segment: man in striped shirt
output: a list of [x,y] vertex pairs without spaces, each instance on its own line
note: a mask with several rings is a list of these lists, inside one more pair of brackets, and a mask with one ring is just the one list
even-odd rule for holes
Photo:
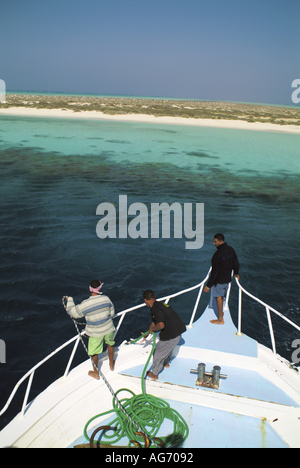
[[[104,284],[97,280],[91,282],[89,287],[91,294],[91,296],[78,305],[76,306],[72,297],[67,297],[66,311],[72,318],[85,318],[86,322],[86,326],[85,331],[89,338],[88,345],[88,352],[97,367],[98,367],[98,354],[103,353],[103,342],[107,343],[110,370],[114,370],[115,361],[114,360],[114,330],[115,330],[112,318],[115,312],[114,306],[110,299],[99,291]],[[99,376],[98,372],[94,369],[88,373],[90,376],[98,380]]]

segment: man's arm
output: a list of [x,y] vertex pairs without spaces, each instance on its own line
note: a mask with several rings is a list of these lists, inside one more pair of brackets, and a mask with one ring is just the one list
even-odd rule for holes
[[80,307],[75,305],[73,298],[69,296],[70,297],[66,297],[67,301],[66,308],[67,313],[72,317],[75,318],[81,318],[85,315],[81,314]]
[[151,325],[149,328],[149,334],[153,332],[156,332],[161,330],[165,328],[165,326],[164,322],[160,322],[155,325],[155,324],[153,321]]
[[236,254],[236,252],[233,253],[235,253],[234,262],[234,277],[238,279],[239,281],[239,263],[238,258]]
[[144,340],[150,335],[148,334],[152,334],[152,332],[154,332],[162,330],[165,326],[164,322],[160,322],[157,324],[156,324],[153,322],[152,322],[149,328],[148,332],[144,337],[142,341],[146,341]]
[[217,265],[215,264],[216,265],[212,265],[212,269],[209,280],[208,280],[207,284],[204,289],[204,293],[209,292],[210,288],[214,285],[216,279],[219,271]]
[[208,292],[210,288],[214,285],[217,277],[218,277],[220,266],[219,255],[217,251],[213,256],[212,259],[212,263],[211,261],[212,268],[209,279],[205,288],[204,287],[204,292]]
[[110,316],[111,318],[114,317],[115,313],[115,310],[114,305],[110,300],[111,305],[110,303]]

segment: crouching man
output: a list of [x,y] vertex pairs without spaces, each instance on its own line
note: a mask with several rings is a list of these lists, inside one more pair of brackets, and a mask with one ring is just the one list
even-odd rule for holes
[[151,318],[152,322],[149,328],[147,336],[153,332],[161,331],[159,336],[160,340],[157,344],[153,356],[153,360],[152,371],[147,371],[147,376],[154,380],[158,380],[158,375],[164,367],[169,367],[170,358],[173,350],[179,342],[181,338],[181,334],[186,331],[186,327],[181,319],[173,309],[168,305],[157,301],[152,290],[148,290],[143,293],[144,301],[151,310]]

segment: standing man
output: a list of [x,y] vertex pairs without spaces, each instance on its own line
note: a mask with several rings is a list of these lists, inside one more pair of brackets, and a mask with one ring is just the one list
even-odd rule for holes
[[[103,342],[107,343],[110,370],[114,370],[115,361],[114,360],[114,330],[115,330],[112,318],[115,312],[114,306],[110,299],[101,293],[100,290],[104,284],[99,281],[95,280],[90,283],[89,289],[91,293],[91,296],[80,304],[76,306],[72,297],[66,297],[67,301],[66,308],[67,313],[75,319],[85,317],[86,323],[86,333],[89,337],[88,344],[88,352],[96,366],[98,367],[98,354],[103,353]],[[99,376],[98,372],[94,369],[87,374],[92,377],[98,380]]]
[[158,374],[162,371],[163,367],[169,367],[170,357],[175,346],[179,343],[181,336],[186,330],[186,328],[183,322],[174,310],[168,305],[157,301],[152,290],[148,290],[143,293],[144,301],[151,310],[151,316],[152,322],[147,333],[149,334],[153,332],[160,331],[160,340],[156,345],[153,358],[152,372],[148,371],[146,375],[154,380],[158,380]]
[[216,298],[216,302],[218,311],[218,319],[210,321],[213,324],[224,324],[224,318],[223,305],[224,297],[228,289],[228,286],[231,281],[231,277],[232,269],[234,272],[234,277],[239,279],[239,262],[235,250],[225,242],[224,234],[219,233],[214,236],[214,244],[217,250],[212,258],[212,270],[207,284],[203,292],[208,292],[212,287],[212,296]]

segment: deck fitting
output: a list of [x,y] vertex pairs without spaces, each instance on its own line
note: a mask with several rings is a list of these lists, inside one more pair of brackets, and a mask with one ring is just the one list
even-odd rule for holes
[[228,375],[222,374],[220,374],[221,368],[220,366],[214,366],[212,372],[205,372],[205,363],[199,363],[197,369],[191,369],[190,372],[193,373],[197,374],[196,386],[202,386],[202,387],[218,389],[219,387],[220,382],[220,378],[226,379]]

